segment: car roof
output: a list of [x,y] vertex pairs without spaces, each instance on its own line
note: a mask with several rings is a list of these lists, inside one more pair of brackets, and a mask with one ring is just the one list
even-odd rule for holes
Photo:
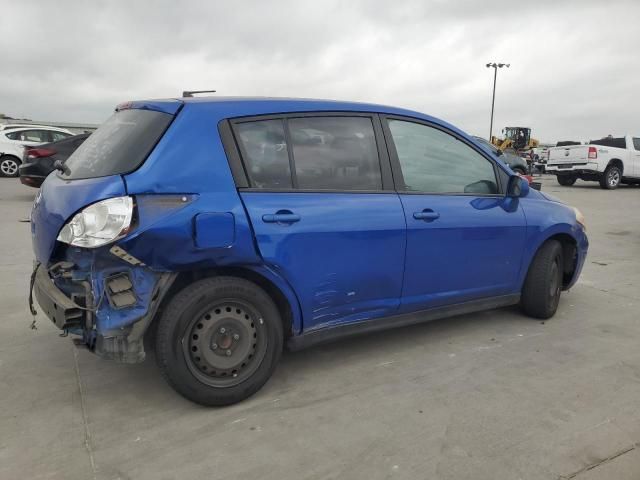
[[180,103],[189,108],[213,108],[223,118],[285,113],[312,112],[320,111],[378,113],[411,117],[427,121],[444,126],[464,136],[468,135],[449,123],[426,114],[408,109],[372,103],[321,99],[282,97],[246,97],[224,96],[208,96],[204,97],[195,97],[134,101],[123,104],[117,108],[148,108],[174,114]]
[[28,126],[30,127],[25,127],[5,129],[0,130],[3,133],[13,133],[23,131],[37,130],[41,130],[56,131],[66,133],[71,133],[67,130],[62,128],[57,127],[43,126]]

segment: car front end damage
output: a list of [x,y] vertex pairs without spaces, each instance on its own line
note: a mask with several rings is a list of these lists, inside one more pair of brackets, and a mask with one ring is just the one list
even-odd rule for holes
[[74,340],[77,345],[84,345],[99,356],[125,363],[137,363],[143,361],[145,357],[143,340],[144,334],[155,315],[162,299],[174,281],[176,273],[154,271],[119,247],[113,245],[91,250],[62,245],[55,254],[54,259],[47,265],[36,263],[32,277],[32,290],[42,310],[62,331],[78,336]]

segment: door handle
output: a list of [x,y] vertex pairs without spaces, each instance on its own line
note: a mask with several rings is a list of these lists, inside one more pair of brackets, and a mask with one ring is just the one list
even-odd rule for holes
[[299,215],[287,210],[282,210],[272,214],[266,214],[262,216],[262,220],[266,223],[276,223],[289,224],[297,222],[301,220],[300,214]]
[[440,214],[430,209],[424,209],[423,211],[419,212],[414,212],[413,214],[413,218],[417,220],[423,220],[429,222],[433,221],[439,218]]

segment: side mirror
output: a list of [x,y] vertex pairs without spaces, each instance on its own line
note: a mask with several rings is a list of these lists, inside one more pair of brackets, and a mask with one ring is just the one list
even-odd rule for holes
[[507,189],[507,197],[518,198],[527,196],[530,188],[527,179],[522,177],[518,175],[514,175],[509,178]]

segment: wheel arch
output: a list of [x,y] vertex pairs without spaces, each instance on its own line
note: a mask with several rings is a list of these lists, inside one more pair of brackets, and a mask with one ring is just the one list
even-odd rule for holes
[[546,236],[538,243],[529,260],[523,278],[523,282],[537,254],[545,243],[554,240],[559,241],[562,247],[563,253],[563,289],[566,290],[572,283],[577,270],[578,262],[578,243],[576,238],[569,233],[560,231],[561,232],[554,232]]
[[622,160],[617,158],[614,158],[610,160],[607,165],[607,169],[610,166],[616,166],[620,169],[622,174],[624,174],[624,164]]
[[229,276],[241,278],[251,281],[263,289],[272,299],[276,305],[283,321],[283,331],[286,339],[301,332],[302,324],[301,310],[296,294],[286,281],[266,266],[242,266],[228,266],[210,269],[179,272],[174,282],[164,296],[154,317],[145,334],[147,336],[153,336],[161,313],[173,296],[189,285],[201,279],[216,276]]

